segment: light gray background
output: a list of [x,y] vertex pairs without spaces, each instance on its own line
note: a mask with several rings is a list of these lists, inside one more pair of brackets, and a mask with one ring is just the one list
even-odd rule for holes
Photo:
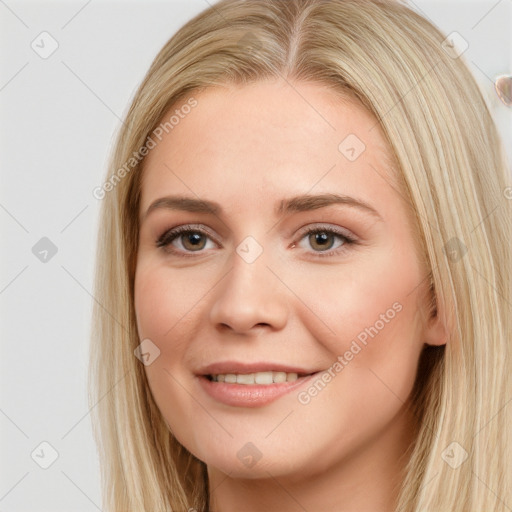
[[[135,90],[157,52],[182,24],[209,5],[206,0],[162,1],[72,1],[62,2],[0,0],[0,106],[1,154],[0,219],[2,233],[0,293],[2,336],[1,343],[0,424],[1,441],[0,512],[37,511],[101,511],[99,467],[91,430],[86,390],[86,379],[94,256],[99,201],[92,196],[92,189],[102,183],[112,141]],[[412,4],[448,34],[457,30],[470,45],[463,55],[488,98],[512,159],[512,110],[499,102],[492,85],[495,75],[512,72],[512,0],[434,2],[417,0]],[[45,30],[59,43],[56,51],[44,60],[31,47],[32,40],[42,46],[39,35]],[[58,250],[43,263],[31,251],[42,237],[48,237]],[[47,470],[37,465],[51,462],[52,449],[40,442],[49,442],[59,456]]]

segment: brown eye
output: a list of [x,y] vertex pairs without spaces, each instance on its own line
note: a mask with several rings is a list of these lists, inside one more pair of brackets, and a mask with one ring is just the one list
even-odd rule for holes
[[205,231],[186,226],[180,226],[164,232],[156,242],[156,247],[164,249],[168,253],[172,253],[178,255],[184,255],[194,253],[202,253],[204,248],[206,250],[217,246],[210,234]]
[[319,257],[325,257],[339,255],[343,254],[358,243],[356,239],[344,231],[336,227],[331,228],[329,227],[319,226],[317,227],[312,227],[302,234],[298,245],[314,256]]
[[182,242],[183,247],[187,250],[193,251],[200,250],[204,248],[206,244],[207,238],[205,235],[198,232],[191,232],[184,234],[180,235]]
[[334,244],[335,240],[334,239],[340,236],[326,231],[318,231],[309,234],[308,239],[311,247],[315,250],[327,250],[332,248]]

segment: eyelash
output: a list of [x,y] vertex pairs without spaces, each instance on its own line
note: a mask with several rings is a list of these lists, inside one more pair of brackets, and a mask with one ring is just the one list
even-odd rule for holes
[[[201,228],[197,228],[191,225],[184,225],[165,231],[156,241],[156,247],[164,250],[180,257],[195,257],[194,252],[200,253],[203,251],[190,251],[184,252],[174,249],[170,244],[182,234],[195,233],[199,233],[213,239],[209,232]],[[313,251],[316,257],[326,257],[335,255],[346,251],[348,246],[358,244],[357,240],[334,228],[318,226],[310,228],[303,232],[299,238],[299,242],[306,237],[314,233],[326,233],[330,235],[334,235],[343,240],[343,244],[339,247],[335,249],[327,251]]]

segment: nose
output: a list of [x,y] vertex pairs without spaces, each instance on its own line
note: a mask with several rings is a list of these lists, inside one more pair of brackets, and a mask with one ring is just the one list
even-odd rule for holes
[[210,312],[210,320],[217,329],[239,333],[248,333],[264,328],[271,330],[278,330],[283,328],[286,324],[288,316],[288,303],[286,295],[286,289],[276,276],[267,266],[266,260],[262,255],[256,261],[249,263],[235,253],[232,259],[232,267],[225,277],[214,290],[214,300]]

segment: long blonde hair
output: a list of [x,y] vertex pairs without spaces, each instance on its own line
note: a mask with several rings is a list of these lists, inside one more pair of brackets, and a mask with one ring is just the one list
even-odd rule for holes
[[[445,347],[426,347],[421,357],[413,397],[419,427],[395,511],[503,512],[512,508],[511,369],[511,201],[506,157],[489,109],[462,56],[457,58],[442,32],[404,4],[391,0],[222,0],[190,20],[162,47],[137,91],[118,135],[104,184],[94,192],[101,201],[89,380],[94,434],[99,449],[104,511],[205,511],[208,507],[207,467],[174,439],[150,393],[143,366],[133,353],[139,344],[134,309],[134,276],[138,238],[138,215],[144,147],[149,147],[149,138],[170,107],[206,88],[227,83],[241,85],[270,77],[321,83],[360,101],[374,116],[393,153],[400,185],[416,224],[415,236],[431,280],[432,314],[442,315],[450,334]],[[460,465],[450,463],[450,455],[462,460]]]

